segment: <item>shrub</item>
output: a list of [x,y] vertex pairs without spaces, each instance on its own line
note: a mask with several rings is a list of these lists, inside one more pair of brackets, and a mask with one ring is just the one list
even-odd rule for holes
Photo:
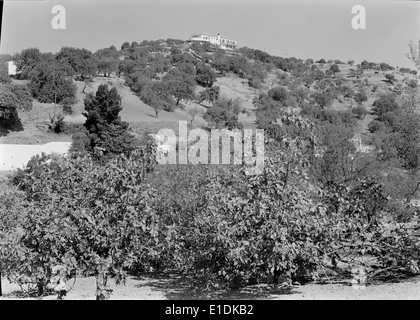
[[29,175],[24,181],[31,184],[31,193],[37,195],[36,200],[31,201],[21,214],[22,220],[16,229],[10,231],[2,243],[2,270],[9,279],[20,284],[35,284],[38,290],[38,295],[42,295],[50,282],[52,267],[58,264],[62,265],[74,276],[77,269],[82,275],[94,275],[96,279],[96,300],[108,299],[111,291],[107,285],[107,278],[112,275],[117,283],[124,282],[126,271],[136,260],[140,263],[148,256],[153,256],[153,248],[158,232],[158,218],[155,214],[154,192],[144,181],[145,156],[139,153],[129,158],[122,156],[111,161],[104,166],[99,166],[88,157],[63,159],[58,162],[56,167],[42,166],[38,176]]
[[216,75],[212,69],[208,65],[201,63],[197,65],[196,74],[196,79],[197,83],[205,87],[211,87],[216,79]]
[[328,70],[329,72],[333,74],[336,73],[340,72],[339,66],[337,64],[333,64]]
[[393,84],[396,80],[394,75],[392,74],[386,74],[385,77],[387,82],[390,82],[388,83]]
[[373,103],[373,108],[372,110],[375,115],[380,116],[385,113],[390,112],[397,110],[399,106],[396,100],[395,95],[391,94],[387,94],[383,95]]
[[310,97],[322,108],[324,108],[332,103],[334,97],[332,94],[324,92],[313,92],[315,93],[311,93]]
[[17,98],[18,108],[18,109],[26,111],[28,111],[32,109],[33,98],[32,97],[30,90],[27,85],[20,85],[12,84],[14,85],[9,85],[8,87],[12,93],[14,93]]
[[268,96],[269,96],[275,101],[277,101],[283,103],[288,99],[289,95],[287,91],[284,87],[273,87],[275,88],[271,88],[268,92]]
[[11,131],[22,131],[23,127],[17,112],[18,104],[19,99],[5,86],[1,84],[0,89],[0,136],[5,135]]
[[359,106],[356,107],[352,109],[352,113],[357,117],[362,120],[363,120],[368,112],[364,106],[359,105]]
[[238,118],[241,108],[239,100],[220,98],[214,105],[213,107],[209,109],[204,113],[203,118],[208,124],[210,128],[225,129],[231,130],[236,128],[240,128],[241,126],[238,120]]
[[362,104],[363,102],[368,100],[366,93],[364,91],[360,91],[354,95],[354,99],[358,104]]
[[10,84],[12,81],[9,75],[7,70],[4,66],[0,66],[0,84]]
[[409,85],[407,86],[414,89],[418,87],[418,82],[415,80],[413,79],[409,81],[407,85]]
[[380,69],[381,71],[385,71],[394,70],[395,68],[386,63],[382,62],[381,64],[380,62]]
[[318,63],[325,64],[326,63],[325,59],[321,59],[317,61],[314,63]]
[[50,122],[48,127],[50,128],[48,129],[55,133],[61,133],[64,131],[65,125],[64,118],[66,117],[62,114],[61,113],[57,114],[52,115],[54,116],[49,115]]
[[198,96],[198,102],[199,104],[204,101],[209,101],[207,102],[213,103],[217,101],[219,97],[220,91],[220,87],[218,86],[214,86],[210,88],[207,88],[201,92],[200,93]]
[[385,127],[384,123],[380,121],[376,120],[372,120],[369,124],[368,126],[368,130],[372,133],[374,133],[383,130]]

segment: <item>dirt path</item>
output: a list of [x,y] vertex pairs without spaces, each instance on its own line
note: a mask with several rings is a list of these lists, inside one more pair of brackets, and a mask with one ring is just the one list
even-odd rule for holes
[[[176,300],[191,299],[218,299],[222,300],[235,299],[293,300],[391,300],[399,300],[403,299],[414,300],[420,299],[420,276],[396,283],[387,283],[376,285],[369,285],[363,290],[355,290],[348,283],[332,284],[310,284],[302,286],[280,287],[276,288],[266,285],[258,285],[244,288],[239,291],[216,291],[211,293],[193,292],[182,278],[161,276],[139,278],[129,277],[125,286],[123,285],[115,286],[111,279],[110,284],[114,291],[111,297],[112,300],[161,300],[172,299]],[[66,300],[95,300],[95,281],[93,277],[78,279],[73,288],[67,295]],[[37,299],[23,297],[18,286],[9,283],[3,278],[3,295],[0,299]],[[53,295],[40,298],[44,300],[53,300],[57,297]]]

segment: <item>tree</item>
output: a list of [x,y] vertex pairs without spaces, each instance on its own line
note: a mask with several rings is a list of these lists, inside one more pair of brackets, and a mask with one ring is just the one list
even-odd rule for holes
[[105,156],[107,158],[121,153],[128,154],[134,149],[134,139],[128,131],[128,123],[121,121],[119,114],[122,109],[121,99],[115,87],[109,90],[107,84],[99,86],[95,95],[89,93],[85,98],[84,103],[86,112],[82,113],[86,118],[84,125],[87,131],[87,135],[89,139],[89,143],[86,147],[87,151],[93,155]]
[[218,100],[220,93],[220,87],[218,86],[212,86],[211,88],[207,88],[199,93],[198,98],[198,102],[200,105],[203,101],[207,101],[213,104]]
[[281,103],[285,103],[289,97],[289,95],[287,91],[284,87],[273,87],[275,88],[271,88],[268,92],[268,95],[275,101],[277,101]]
[[310,97],[322,108],[324,108],[332,103],[332,102],[334,98],[333,94],[330,92],[313,92],[315,93],[311,93]]
[[352,113],[356,115],[359,119],[363,120],[368,112],[366,108],[364,106],[360,105],[355,108],[352,109]]
[[329,72],[333,74],[341,72],[340,71],[339,66],[337,64],[333,64],[328,70]]
[[121,46],[121,51],[124,51],[129,50],[130,46],[131,47],[129,42],[124,42]]
[[56,59],[62,63],[68,63],[72,67],[74,74],[78,75],[78,78],[83,81],[85,78],[94,76],[96,73],[96,64],[90,51],[86,49],[82,49],[70,47],[62,47],[60,51],[55,55]]
[[115,46],[111,46],[108,48],[100,49],[94,53],[97,63],[97,67],[99,72],[103,72],[104,76],[110,76],[111,73],[117,71],[118,68],[119,58],[120,55]]
[[238,117],[241,110],[241,106],[239,100],[221,98],[217,101],[213,107],[209,109],[204,113],[203,118],[208,124],[210,128],[222,129],[226,129],[231,130],[237,128],[241,128],[241,125],[238,120]]
[[193,76],[177,69],[172,69],[169,73],[164,76],[162,80],[164,84],[166,84],[168,90],[170,94],[174,96],[176,100],[176,106],[180,105],[179,104],[180,100],[192,100],[195,95],[194,91],[195,87],[195,82]]
[[42,56],[40,50],[37,48],[29,48],[23,50],[19,53],[15,55],[13,59],[16,65],[16,69],[20,78],[25,79],[27,79],[30,72],[34,69],[36,65],[42,61]]
[[253,105],[257,107],[256,116],[257,121],[259,128],[268,130],[271,125],[276,123],[278,118],[280,117],[285,106],[282,102],[273,100],[270,96],[264,93],[262,93],[253,100]]
[[66,69],[66,65],[63,65],[58,62],[53,63],[43,62],[37,65],[28,75],[30,82],[29,87],[34,98],[43,103],[53,103],[57,104],[67,98],[74,98],[78,87],[73,83],[73,81],[68,75],[68,70]]
[[17,98],[17,103],[18,109],[26,111],[32,110],[33,100],[30,89],[27,85],[12,84],[8,84],[7,87]]
[[372,107],[373,114],[377,115],[379,117],[386,113],[396,111],[399,107],[399,106],[396,100],[395,95],[391,94],[386,94],[384,95],[383,95],[373,103],[373,109]]
[[187,113],[191,118],[191,126],[194,120],[197,115],[201,115],[202,113],[200,109],[196,106],[192,108],[190,108],[187,112]]
[[8,71],[4,64],[1,66],[0,67],[0,84],[8,84],[12,82],[12,81],[8,73]]
[[395,76],[392,74],[386,74],[385,77],[387,82],[390,82],[388,83],[393,84],[394,82],[395,80],[396,82]]
[[203,63],[199,63],[196,68],[196,79],[197,83],[205,87],[211,87],[216,79],[216,75],[214,71],[207,65]]
[[5,135],[12,131],[22,131],[23,127],[17,112],[18,104],[18,99],[15,94],[12,93],[5,85],[1,85],[0,88],[0,135]]
[[413,41],[410,41],[409,44],[409,51],[406,55],[409,59],[413,61],[416,67],[419,71],[420,73],[420,41],[418,41],[417,47]]
[[369,100],[368,99],[365,91],[360,91],[354,95],[354,100],[357,102],[355,103],[361,104],[365,101]]
[[140,97],[142,101],[150,106],[154,109],[156,114],[156,118],[158,118],[159,112],[160,110],[173,111],[176,106],[176,104],[171,93],[168,89],[167,83],[160,81],[150,81],[142,88],[140,93]]

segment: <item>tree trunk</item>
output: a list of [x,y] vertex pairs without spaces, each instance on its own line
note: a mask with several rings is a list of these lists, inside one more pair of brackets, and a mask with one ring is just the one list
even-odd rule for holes
[[44,284],[42,280],[40,280],[37,284],[38,295],[39,297],[43,295],[44,291]]
[[274,272],[273,273],[273,284],[278,285],[280,274],[280,272],[278,268],[275,268]]
[[109,298],[109,294],[106,288],[107,280],[107,276],[104,275],[103,272],[98,272],[98,273],[96,276],[96,300],[106,300]]
[[1,271],[0,273],[0,298],[2,295],[2,288],[1,275]]

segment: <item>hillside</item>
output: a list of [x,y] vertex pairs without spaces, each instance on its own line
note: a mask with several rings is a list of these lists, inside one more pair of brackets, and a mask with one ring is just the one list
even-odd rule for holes
[[[206,292],[206,297],[253,298],[319,298],[412,298],[418,294],[417,285],[420,267],[420,95],[417,71],[364,60],[360,63],[277,57],[258,50],[244,47],[233,53],[208,45],[170,39],[164,40],[123,43],[120,50],[112,46],[93,53],[85,49],[64,47],[56,54],[41,53],[37,48],[29,48],[16,55],[20,79],[4,77],[0,93],[1,147],[5,150],[35,150],[44,142],[63,141],[64,152],[32,157],[26,167],[0,179],[0,228],[2,251],[2,271],[7,299],[22,294],[17,285],[29,296],[45,297],[56,291],[60,300],[70,289],[70,279],[81,278],[68,298],[107,300],[115,288],[115,298],[192,298],[190,292]],[[146,133],[153,133],[162,128],[178,130],[179,121],[187,121],[189,129],[200,128],[197,140],[174,148],[160,149]],[[234,139],[234,148],[227,146],[225,139],[212,140],[209,152],[209,132],[213,136],[213,129],[235,130],[244,139]],[[106,283],[111,278],[128,283],[127,287],[112,288]],[[407,281],[390,287],[386,281]],[[19,157],[8,151],[10,162]],[[19,144],[38,144],[23,147]]]
[[[169,123],[180,121],[191,121],[188,111],[195,108],[200,111],[193,121],[193,125],[197,127],[205,125],[202,115],[211,105],[204,103],[198,104],[196,99],[182,101],[183,108],[176,108],[172,111],[162,110],[157,118],[153,107],[147,104],[128,86],[124,75],[117,75],[113,73],[106,77],[96,75],[85,89],[85,93],[82,92],[86,84],[82,81],[74,81],[77,86],[76,102],[73,106],[73,114],[65,116],[65,122],[74,127],[83,123],[85,119],[82,113],[84,111],[83,100],[87,93],[95,93],[99,85],[107,84],[111,87],[116,87],[122,99],[122,106],[121,119],[130,123],[132,130],[139,133],[145,129],[156,131]],[[355,92],[362,90],[366,92],[367,100],[360,103],[367,111],[366,116],[358,121],[358,133],[364,135],[368,133],[367,126],[374,117],[371,113],[373,103],[380,95],[404,89],[410,81],[417,81],[417,77],[413,74],[407,72],[403,73],[398,69],[382,71],[376,67],[363,69],[363,74],[354,75],[360,66],[351,65],[340,62],[339,67],[340,71],[328,77],[332,82],[339,80],[342,86],[347,86]],[[251,86],[252,79],[248,76],[232,71],[219,73],[212,86],[220,86],[220,96],[229,99],[238,100],[243,110],[239,115],[239,122],[246,126],[255,127],[256,115],[255,116],[256,107],[252,102],[262,93],[266,93],[270,88],[281,86],[290,91],[290,86],[280,79],[288,78],[287,83],[299,83],[302,76],[295,73],[268,66],[268,70],[257,86]],[[19,110],[19,115],[22,120],[24,130],[19,132],[11,132],[6,136],[0,137],[0,143],[37,144],[54,141],[71,141],[71,135],[76,129],[72,128],[61,134],[53,134],[48,129],[48,114],[54,114],[54,103],[40,103],[35,99],[32,110],[28,111]],[[336,95],[327,108],[338,111],[350,111],[358,105],[353,98]],[[309,65],[326,73],[335,62],[330,61],[326,63],[313,63]],[[217,59],[214,49],[204,54],[212,67],[215,67],[213,60]],[[391,84],[385,81],[385,74],[393,74],[396,80]],[[316,79],[308,88],[308,93],[315,92],[318,81]],[[181,47],[185,54],[192,56],[189,47],[185,45]],[[194,90],[196,95],[205,89],[197,84]],[[24,84],[29,81],[13,79],[13,83]],[[255,59],[246,59],[250,65],[256,65]],[[168,60],[169,49],[165,46],[165,54]],[[62,112],[61,107],[57,107],[55,113]]]

